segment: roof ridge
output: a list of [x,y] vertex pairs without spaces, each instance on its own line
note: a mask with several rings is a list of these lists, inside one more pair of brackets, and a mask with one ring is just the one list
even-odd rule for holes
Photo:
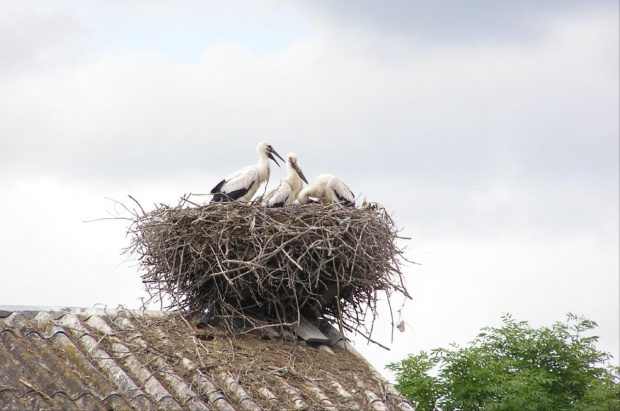
[[80,307],[58,306],[24,306],[0,305],[0,318],[5,318],[14,313],[20,313],[28,319],[32,319],[40,312],[56,313],[59,315],[70,314],[90,316],[92,315],[117,316],[121,313],[129,313],[147,316],[162,316],[177,313],[179,311],[148,310],[142,309],[131,309],[120,305],[116,308],[108,308],[105,305],[103,308],[93,307]]

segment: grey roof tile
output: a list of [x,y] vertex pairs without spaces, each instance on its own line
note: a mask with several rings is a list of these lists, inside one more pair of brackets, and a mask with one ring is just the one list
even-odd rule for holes
[[[0,307],[0,409],[125,410],[173,409],[234,411],[283,410],[413,410],[410,404],[356,352],[344,349],[344,340],[336,330],[318,322],[308,322],[306,333],[314,341],[331,341],[331,346],[293,342],[254,333],[244,333],[232,336],[219,329],[198,330],[176,315],[164,312],[42,307]],[[327,338],[320,338],[319,331]]]

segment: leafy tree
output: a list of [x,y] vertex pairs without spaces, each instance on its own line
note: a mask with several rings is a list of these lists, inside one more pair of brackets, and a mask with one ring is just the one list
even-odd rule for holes
[[398,389],[412,402],[418,411],[444,410],[541,411],[581,410],[594,411],[620,410],[620,368],[609,365],[610,354],[596,350],[595,344],[599,337],[583,335],[598,326],[594,321],[568,314],[566,323],[557,322],[550,328],[532,329],[526,321],[517,322],[510,315],[502,316],[503,327],[499,328],[486,327],[468,347],[461,348],[454,344],[449,348],[434,349],[429,353],[423,351],[396,363],[389,364],[387,368],[396,372]]

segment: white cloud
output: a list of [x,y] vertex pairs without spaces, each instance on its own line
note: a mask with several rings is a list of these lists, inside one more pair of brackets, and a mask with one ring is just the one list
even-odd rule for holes
[[[121,171],[119,175],[140,174],[140,170],[156,169],[162,157],[178,170],[193,170],[219,166],[238,149],[245,146],[253,155],[253,146],[241,141],[267,139],[282,151],[295,151],[312,159],[323,155],[325,164],[345,162],[347,169],[356,168],[366,159],[363,153],[373,153],[373,163],[388,169],[395,164],[390,158],[408,156],[407,167],[420,163],[421,172],[435,172],[439,163],[450,173],[453,165],[478,175],[509,163],[532,166],[535,174],[581,170],[586,163],[594,171],[613,162],[613,151],[605,148],[616,143],[617,125],[613,118],[619,106],[613,92],[619,81],[605,76],[585,45],[573,50],[570,30],[563,37],[529,48],[439,49],[430,56],[405,55],[401,61],[379,60],[329,36],[300,41],[280,53],[260,57],[237,43],[224,42],[211,45],[196,65],[176,65],[156,51],[128,52],[97,55],[80,65],[27,74],[3,87],[0,105],[7,116],[1,125],[9,137],[3,142],[5,155],[18,164],[49,161],[49,166],[90,175],[88,164]],[[587,44],[595,44],[607,33],[594,31]],[[214,150],[212,145],[223,138],[229,143]],[[607,161],[591,161],[598,156],[608,156]],[[76,158],[87,158],[88,165],[77,162]],[[334,150],[320,147],[328,142]]]
[[0,36],[3,40],[0,44],[0,84],[6,76],[11,80],[13,75],[26,71],[43,69],[61,62],[74,59],[74,54],[80,50],[80,40],[88,37],[88,30],[85,25],[71,9],[65,8],[55,8],[44,2],[7,2],[2,5],[2,13],[0,13]]

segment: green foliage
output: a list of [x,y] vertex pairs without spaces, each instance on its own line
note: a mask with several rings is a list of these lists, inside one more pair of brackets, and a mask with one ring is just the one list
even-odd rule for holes
[[499,328],[486,327],[468,347],[462,348],[454,345],[410,356],[400,362],[389,364],[388,368],[396,372],[398,389],[408,398],[418,411],[444,410],[537,411],[585,410],[592,411],[620,410],[620,368],[608,365],[610,354],[596,350],[595,343],[599,337],[583,335],[598,326],[594,321],[568,314],[567,323],[556,322],[551,328],[532,329],[525,321],[517,322],[510,315],[502,316],[503,327]]

